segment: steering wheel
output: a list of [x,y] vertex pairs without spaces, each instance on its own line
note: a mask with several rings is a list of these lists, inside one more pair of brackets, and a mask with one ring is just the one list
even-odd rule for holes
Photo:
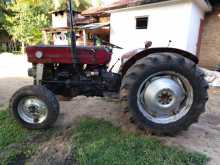
[[100,40],[102,44],[112,48],[120,49],[124,49],[121,47],[106,41],[102,39],[96,35],[95,36],[96,38]]
[[120,49],[124,49],[121,47],[106,41],[102,40],[102,44],[109,46],[113,48]]

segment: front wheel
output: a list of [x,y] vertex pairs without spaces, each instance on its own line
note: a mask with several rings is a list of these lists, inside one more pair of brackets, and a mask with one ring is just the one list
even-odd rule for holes
[[132,113],[137,124],[141,127],[147,129],[156,134],[161,134],[174,135],[180,131],[185,130],[193,123],[197,122],[199,117],[205,110],[205,105],[208,99],[207,88],[208,90],[208,85],[204,78],[204,75],[200,69],[191,61],[177,54],[167,53],[162,53],[158,54],[153,54],[138,61],[127,72],[123,80],[121,90],[121,96],[127,106]]
[[57,100],[55,95],[46,88],[42,86],[32,85],[34,86],[27,86],[20,89],[13,95],[10,101],[10,106],[9,108],[16,120],[22,125],[27,128],[32,129],[46,129],[52,126],[57,119],[57,118],[59,114],[59,104]]

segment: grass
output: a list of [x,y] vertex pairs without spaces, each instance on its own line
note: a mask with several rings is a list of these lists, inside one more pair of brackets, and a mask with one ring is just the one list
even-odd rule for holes
[[19,157],[23,157],[23,159],[24,159],[32,154],[34,150],[35,146],[34,144],[28,144],[29,138],[34,134],[29,131],[20,127],[10,116],[7,110],[0,111],[0,112],[0,159],[2,164],[7,164],[10,162],[16,162],[18,158]]
[[[189,153],[179,149],[165,146],[155,139],[148,137],[143,137],[132,134],[122,132],[119,128],[114,127],[111,123],[101,120],[87,118],[81,120],[77,127],[73,129],[72,139],[73,145],[73,156],[80,165],[205,165],[209,159],[205,156],[197,153]],[[25,164],[25,160],[27,159],[37,151],[39,144],[39,139],[49,140],[51,136],[55,135],[56,131],[52,130],[42,132],[38,131],[29,131],[21,127],[9,114],[6,107],[2,111],[0,107],[0,165],[16,164]]]
[[[33,140],[40,136],[41,136],[42,132],[38,131],[30,131],[21,127],[11,116],[8,111],[7,108],[0,108],[0,163],[1,165],[12,164],[24,164],[25,160],[28,158],[34,153],[37,148],[37,143],[31,141]],[[46,135],[47,133],[44,132]]]
[[205,156],[197,153],[189,153],[179,149],[165,146],[158,141],[149,137],[142,137],[132,134],[123,133],[119,128],[115,128],[111,123],[100,120],[90,119],[85,119],[80,122],[78,127],[74,131],[73,140],[74,148],[74,152],[76,157],[76,161],[81,165],[141,165],[205,165],[209,159]]

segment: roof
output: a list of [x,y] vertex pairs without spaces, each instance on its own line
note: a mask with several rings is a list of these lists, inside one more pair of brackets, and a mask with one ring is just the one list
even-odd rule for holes
[[212,5],[216,5],[220,4],[220,1],[218,0],[209,0]]
[[105,14],[105,7],[100,7],[102,6],[98,7],[92,7],[84,11],[83,10],[81,14],[84,15],[100,15]]
[[[64,12],[68,12],[68,10],[66,9],[62,9],[58,10],[50,11],[49,14],[52,14]],[[81,12],[73,10],[74,13],[80,14]]]
[[75,25],[83,25],[92,23],[97,22],[97,19],[93,17],[87,17],[79,15],[78,17],[75,17],[74,22],[75,20]]
[[[110,23],[108,22],[106,23],[92,23],[85,25],[78,25],[74,26],[74,29],[80,29],[91,30],[104,29],[102,28],[106,29],[109,29],[110,25]],[[69,27],[62,27],[56,28],[50,27],[52,28],[45,28],[42,30],[48,33],[53,33],[66,31],[70,31],[72,29]]]
[[110,28],[108,27],[110,27],[110,23],[93,23],[91,24],[86,25],[79,27],[82,29],[92,30],[99,29],[106,27]]
[[[106,11],[118,9],[123,8],[138,6],[149,4],[168,1],[174,1],[172,0],[118,0],[118,1],[113,3],[109,5],[98,7],[89,8],[89,9],[82,12],[81,14],[84,15],[100,15],[105,13],[106,15]],[[220,3],[220,0],[203,0],[207,3],[211,2],[211,4],[213,4]]]
[[109,5],[98,7],[89,8],[89,9],[82,12],[81,14],[84,15],[95,15],[104,14],[105,12],[105,11],[118,9],[123,8],[137,6],[148,4],[161,2],[168,1],[172,1],[170,0],[120,0],[118,1],[113,3]]

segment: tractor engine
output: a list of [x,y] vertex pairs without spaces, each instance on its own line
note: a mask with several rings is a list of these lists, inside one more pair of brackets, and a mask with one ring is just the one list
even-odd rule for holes
[[28,61],[33,64],[33,68],[29,70],[29,75],[35,77],[35,84],[47,86],[46,87],[54,93],[58,95],[62,95],[66,97],[73,97],[82,94],[88,96],[103,96],[103,92],[118,92],[120,84],[120,75],[112,73],[107,71],[107,66],[111,59],[112,54],[110,50],[105,47],[77,47],[77,52],[80,64],[79,65],[79,69],[75,72],[73,65],[74,61],[71,54],[71,46],[31,46],[26,48],[26,50],[28,57]]
[[42,79],[38,80],[37,75],[38,66],[34,66],[29,72],[29,76],[35,77],[35,84],[43,85],[49,89],[57,95],[61,95],[67,97],[74,97],[78,95],[93,96],[102,96],[106,92],[118,92],[120,85],[121,80],[120,75],[107,71],[107,65],[87,65],[85,64],[80,67],[81,72],[77,73],[74,71],[72,65],[68,64],[44,64],[43,66]]

